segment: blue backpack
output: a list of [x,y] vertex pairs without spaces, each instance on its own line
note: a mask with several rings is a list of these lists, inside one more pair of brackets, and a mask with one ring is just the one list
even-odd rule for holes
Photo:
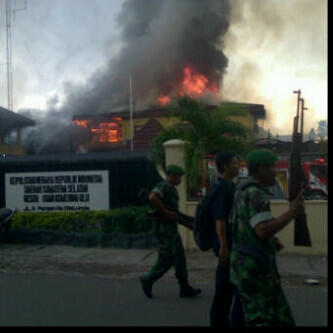
[[[220,185],[215,186],[211,192],[200,200],[196,209],[194,221],[194,226],[193,230],[195,242],[201,251],[206,251],[213,248],[214,240],[214,236],[216,232],[214,220],[211,210],[211,204],[215,198],[216,195],[221,187],[221,183]],[[251,182],[246,182],[238,186],[239,190],[244,190],[250,186],[254,186],[258,187],[258,184]]]
[[210,193],[202,197],[197,206],[195,215],[194,220],[194,226],[193,230],[194,238],[196,244],[202,251],[206,251],[213,248],[214,238],[215,232],[215,225],[213,216],[211,210],[211,204],[215,197],[221,186],[217,184]]

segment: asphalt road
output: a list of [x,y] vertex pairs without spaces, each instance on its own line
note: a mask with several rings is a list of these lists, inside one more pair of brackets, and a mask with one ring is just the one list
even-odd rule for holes
[[[153,288],[154,299],[150,300],[143,296],[139,282],[133,279],[122,279],[96,278],[83,276],[53,275],[34,273],[25,274],[11,273],[0,273],[0,326],[209,326],[209,309],[213,292],[213,286],[206,284],[199,285],[203,290],[203,294],[195,299],[182,299],[178,297],[178,286],[175,280],[160,280]],[[284,288],[295,317],[297,326],[327,326],[327,290],[306,287],[302,288]]]

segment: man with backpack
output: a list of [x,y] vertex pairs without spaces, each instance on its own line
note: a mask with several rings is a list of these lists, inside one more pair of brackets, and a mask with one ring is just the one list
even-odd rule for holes
[[276,175],[275,169],[276,155],[267,150],[256,150],[249,153],[247,157],[249,176],[248,181],[240,186],[236,192],[231,216],[232,230],[232,250],[230,256],[230,279],[237,286],[243,306],[246,326],[295,326],[294,320],[282,289],[280,278],[276,265],[276,251],[279,245],[274,235],[282,229],[296,217],[304,212],[303,198],[301,194],[292,202],[288,211],[278,217],[274,218],[271,213],[270,202],[266,194],[266,188],[274,184]]
[[141,277],[140,279],[143,291],[148,298],[152,298],[152,289],[153,283],[159,279],[174,265],[175,271],[180,287],[180,297],[187,297],[191,298],[197,296],[201,293],[201,289],[196,289],[190,286],[188,282],[188,275],[184,250],[181,237],[178,231],[177,223],[179,220],[178,206],[179,196],[176,188],[181,182],[181,178],[185,172],[181,167],[174,165],[169,165],[166,171],[167,175],[167,179],[158,184],[151,192],[148,199],[155,210],[155,230],[154,232],[160,244],[159,249],[158,258],[148,274]]
[[[231,248],[231,226],[229,223],[229,216],[233,202],[235,187],[233,183],[233,178],[237,176],[239,171],[238,157],[229,152],[219,152],[216,156],[215,161],[216,167],[219,175],[216,183],[211,190],[210,207],[212,219],[215,223],[215,230],[213,238],[213,248],[214,252],[218,258],[218,263],[216,271],[215,292],[210,312],[210,322],[212,327],[243,326],[243,316],[242,307],[240,301],[234,286],[230,281],[229,274],[229,255]],[[232,301],[234,299],[233,309],[231,312]],[[228,320],[231,313],[231,322]]]

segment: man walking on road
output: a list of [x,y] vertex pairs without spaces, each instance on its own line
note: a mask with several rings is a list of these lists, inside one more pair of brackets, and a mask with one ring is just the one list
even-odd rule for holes
[[[231,226],[229,222],[229,217],[232,206],[235,189],[233,182],[233,178],[239,175],[239,165],[237,157],[229,152],[221,152],[216,155],[215,162],[217,170],[219,175],[217,184],[211,190],[214,194],[214,198],[211,204],[211,209],[215,224],[216,230],[213,249],[215,254],[218,258],[218,263],[216,271],[215,292],[210,312],[210,322],[212,327],[221,327],[236,326],[242,326],[244,323],[242,308],[239,297],[234,285],[230,283],[229,264],[229,255],[231,248]],[[229,325],[229,316],[232,304],[233,296],[234,298],[234,303],[231,315],[231,321]]]
[[301,193],[297,197],[291,204],[290,209],[279,217],[275,218],[271,215],[270,203],[266,195],[265,188],[274,184],[276,173],[274,168],[277,157],[271,152],[267,150],[256,150],[249,153],[247,158],[249,177],[248,181],[240,186],[236,192],[231,216],[232,228],[232,249],[230,257],[231,270],[230,275],[231,281],[238,287],[247,326],[295,326],[294,320],[281,286],[280,277],[276,265],[276,254],[277,245],[274,235],[282,229],[305,210]]
[[158,258],[148,274],[140,278],[144,293],[148,298],[152,298],[152,289],[153,283],[159,279],[174,265],[175,271],[180,287],[180,297],[195,297],[201,293],[201,289],[196,289],[191,287],[188,282],[188,275],[184,250],[180,234],[179,235],[177,224],[178,214],[177,216],[179,196],[176,188],[181,182],[181,178],[185,172],[181,167],[174,165],[169,165],[166,170],[167,174],[167,179],[158,184],[151,192],[149,196],[150,201],[155,210],[155,234],[160,244]]

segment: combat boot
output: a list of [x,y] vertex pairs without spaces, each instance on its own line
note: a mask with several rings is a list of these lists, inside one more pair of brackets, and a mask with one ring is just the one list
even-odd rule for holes
[[145,275],[140,277],[140,280],[144,294],[149,298],[152,298],[152,288],[153,282],[149,275]]
[[192,287],[188,284],[181,284],[180,287],[180,297],[185,298],[193,298],[197,296],[201,293],[201,289],[196,289]]

